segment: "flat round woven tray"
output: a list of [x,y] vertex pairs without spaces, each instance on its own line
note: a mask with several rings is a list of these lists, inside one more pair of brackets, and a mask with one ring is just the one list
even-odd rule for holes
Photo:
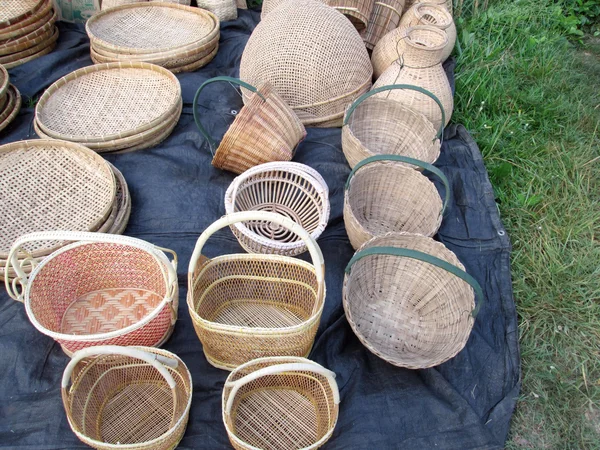
[[54,31],[54,27],[55,21],[51,19],[40,27],[29,33],[23,36],[3,41],[0,45],[0,55],[7,55],[27,49],[42,42],[50,36],[51,36]]
[[23,20],[32,15],[35,11],[41,7],[45,0],[4,0],[2,3],[2,7],[0,10],[0,30],[18,22]]
[[59,34],[58,28],[54,27],[53,32],[45,39],[30,48],[8,55],[0,56],[0,64],[10,64],[24,59],[37,54],[51,47],[54,48],[56,41],[58,40]]
[[8,39],[20,37],[25,35],[43,26],[47,22],[53,18],[56,20],[56,11],[53,11],[53,5],[52,0],[46,0],[40,9],[26,19],[22,21],[0,30],[0,41],[4,41]]
[[0,64],[0,98],[3,98],[6,94],[8,89],[9,83],[9,75],[5,67]]
[[14,68],[40,57],[48,54],[52,52],[56,46],[56,42],[52,42],[49,46],[34,54],[25,58],[19,59],[15,61],[9,63],[5,63],[4,66],[8,69]]
[[12,83],[9,87],[7,94],[9,97],[8,101],[4,107],[4,111],[0,112],[0,132],[4,129],[12,122],[19,112],[21,108],[22,99],[20,93],[16,87]]
[[[31,140],[11,143],[0,147],[0,190],[4,193],[0,198],[0,258],[6,259],[12,243],[20,236],[29,232],[53,230],[95,231],[106,221],[112,209],[116,194],[115,175],[104,159],[92,151],[79,144],[55,140]],[[43,255],[57,247],[57,242],[37,242],[27,249],[34,256]]]
[[91,143],[101,143],[133,136],[155,127],[171,117],[179,106],[181,99],[181,88],[178,80],[170,71],[155,65],[138,62],[123,62],[89,66],[75,71],[57,81],[46,90],[36,106],[35,117],[41,131],[51,137],[71,141]]

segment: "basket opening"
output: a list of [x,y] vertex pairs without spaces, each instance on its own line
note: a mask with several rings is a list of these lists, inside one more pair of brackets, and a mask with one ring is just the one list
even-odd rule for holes
[[446,11],[440,11],[440,7],[434,7],[422,5],[418,12],[418,21],[419,25],[430,25],[438,27],[442,29],[446,28],[450,25],[451,17]]
[[416,28],[411,28],[407,34],[407,38],[410,43],[416,46],[420,47],[424,50],[434,50],[445,45],[447,39],[444,34],[430,29]]

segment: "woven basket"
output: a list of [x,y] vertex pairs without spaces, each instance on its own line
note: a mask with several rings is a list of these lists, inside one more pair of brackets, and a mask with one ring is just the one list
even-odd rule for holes
[[[167,340],[173,329],[177,316],[178,294],[175,253],[170,250],[160,248],[138,239],[128,237],[98,233],[57,232],[29,233],[18,239],[12,247],[5,270],[5,274],[12,266],[19,276],[11,283],[5,282],[9,295],[16,300],[24,301],[27,314],[34,327],[44,334],[55,339],[67,354],[88,347],[99,345],[135,345],[158,346]],[[47,257],[27,276],[17,258],[24,245],[33,241],[78,241],[60,248]],[[164,252],[170,252],[174,258],[173,262],[169,261]]]
[[[226,214],[243,211],[266,211],[280,214],[289,218],[309,232],[316,241],[327,225],[330,210],[328,186],[320,174],[315,170],[303,164],[291,162],[275,162],[260,165],[246,171],[232,182],[225,195],[225,208]],[[303,253],[308,249],[305,244],[297,235],[282,227],[274,226],[268,222],[256,222],[236,223],[231,228],[241,246],[249,252],[293,256]]]
[[7,94],[8,89],[9,85],[9,75],[6,69],[0,64],[0,98],[4,98]]
[[5,102],[4,109],[3,111],[0,111],[0,132],[3,130],[15,119],[21,108],[22,101],[20,93],[16,87],[11,84],[8,89]]
[[23,36],[3,41],[0,44],[0,55],[8,55],[28,49],[42,42],[53,34],[55,21],[54,20],[50,20],[41,27]]
[[237,8],[240,9],[248,9],[248,7],[246,1],[247,0],[237,0]]
[[[239,174],[254,166],[271,161],[288,161],[292,159],[295,149],[299,143],[306,135],[306,131],[294,113],[268,82],[259,85],[258,89],[237,79],[223,76],[210,79],[203,83],[197,91],[194,100],[194,119],[202,135],[209,144],[214,157],[212,161],[213,166]],[[201,93],[207,85],[219,81],[224,81],[242,86],[253,93],[236,117],[218,146],[201,124],[197,105]]]
[[30,57],[41,53],[45,51],[51,51],[55,48],[59,35],[58,28],[54,27],[50,36],[46,39],[38,44],[35,45],[30,48],[8,55],[0,56],[0,64],[4,64],[11,68],[16,67],[24,63]]
[[[325,295],[324,265],[322,253],[316,242],[300,225],[281,215],[267,212],[252,211],[229,214],[209,226],[199,238],[191,258],[189,267],[187,304],[196,332],[202,343],[204,354],[211,365],[222,369],[231,370],[242,364],[258,357],[275,356],[305,356],[310,352],[323,310]],[[202,250],[209,237],[221,228],[247,221],[267,221],[290,230],[300,236],[307,246],[312,259],[312,264],[288,256],[255,254],[238,254],[224,255],[209,259],[202,255]]]
[[173,353],[146,347],[99,346],[76,352],[64,371],[61,388],[63,402],[70,428],[82,442],[96,449],[105,450],[123,449],[150,450],[170,450],[175,448],[184,435],[188,420],[193,390],[191,374],[183,361]]
[[[357,249],[374,237],[390,232],[407,232],[433,237],[441,224],[444,212],[449,200],[450,190],[447,178],[439,169],[427,163],[398,155],[378,155],[366,159],[357,164],[349,175],[345,188],[344,211],[344,223],[352,246]],[[418,171],[412,169],[400,163],[409,163],[427,170],[436,175],[445,185],[445,199],[443,203],[434,184]]]
[[0,30],[7,28],[14,24],[24,21],[42,7],[42,6],[46,0],[5,0],[0,11]]
[[[453,0],[426,0],[426,3],[431,4],[438,6],[444,6],[448,10],[451,15],[453,14]],[[406,0],[405,8],[404,9],[405,13],[416,4],[423,3],[419,0]]]
[[[316,0],[296,0],[282,3],[258,24],[247,43],[241,59],[240,78],[252,84],[258,81],[269,82],[299,117],[303,124],[324,127],[341,127],[344,112],[348,104],[371,87],[372,68],[367,51],[360,36],[346,18],[332,8]],[[245,103],[249,100],[249,93],[243,90]]]
[[[442,244],[430,238],[406,233],[389,233],[374,238],[363,245],[347,265],[343,291],[343,304],[348,322],[359,339],[371,352],[394,365],[414,369],[433,367],[450,359],[463,349],[470,335],[476,314],[484,298],[480,287],[476,280],[468,274],[456,256]],[[474,291],[480,300],[476,308]]]
[[234,20],[238,18],[237,9],[237,0],[197,0],[198,7],[210,11],[218,17],[220,21],[225,21]]
[[[23,36],[41,27],[52,18],[55,13],[53,10],[53,4],[52,0],[44,0],[41,2],[35,2],[39,5],[34,9],[29,11],[27,17],[15,21],[10,25],[0,28],[0,41],[6,41],[6,40]],[[17,0],[6,0],[10,3],[14,4],[18,2],[24,5],[30,5],[34,2],[27,0],[23,1]]]
[[273,357],[256,359],[237,368],[228,377],[224,386],[222,401],[223,420],[231,443],[236,450],[245,450],[268,449],[274,450],[309,449],[317,449],[329,440],[337,423],[340,399],[335,373],[308,359],[295,357]]
[[382,36],[397,27],[400,22],[404,5],[404,0],[383,0],[374,2],[373,9],[363,39],[367,48],[372,50],[376,45]]
[[368,24],[374,4],[374,0],[326,0],[328,5],[336,9],[346,16],[353,24],[357,30],[364,30]]

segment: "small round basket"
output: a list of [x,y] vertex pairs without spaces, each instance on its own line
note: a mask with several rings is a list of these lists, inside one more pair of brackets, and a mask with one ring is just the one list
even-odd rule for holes
[[104,450],[167,450],[174,449],[183,437],[187,425],[193,390],[191,375],[184,362],[174,354],[167,351],[144,347],[98,346],[76,352],[64,371],[61,388],[63,403],[71,429],[81,441],[95,449]]
[[[189,267],[187,304],[197,334],[202,344],[206,359],[215,367],[230,370],[255,358],[271,356],[306,356],[311,350],[323,309],[325,296],[324,265],[322,253],[315,240],[302,227],[291,220],[278,214],[256,211],[229,214],[209,226],[199,238],[191,258]],[[205,243],[219,229],[246,221],[265,221],[286,228],[295,233],[306,243],[312,259],[312,264],[288,256],[256,254],[230,254],[209,259],[202,254]]]
[[[392,231],[415,233],[426,236],[433,236],[440,227],[450,193],[449,184],[444,174],[434,166],[414,159],[396,155],[378,155],[362,161],[354,167],[347,181],[344,205],[344,222],[352,246],[356,249],[372,238]],[[406,163],[426,169],[441,179],[445,187],[446,196],[443,203],[434,184],[420,172],[405,166]]]
[[[243,211],[263,211],[277,213],[289,218],[303,227],[316,240],[327,226],[330,210],[328,186],[320,174],[315,170],[303,164],[291,162],[276,162],[259,165],[248,170],[234,180],[227,190],[225,197],[225,208],[226,214]],[[305,252],[307,248],[303,241],[296,235],[283,227],[274,226],[267,222],[248,222],[237,224],[231,227],[241,246],[249,252],[294,256]],[[257,235],[261,239],[254,239]]]
[[[197,91],[194,100],[194,118],[197,126],[213,152],[213,166],[239,174],[254,166],[271,161],[287,161],[291,160],[298,144],[306,135],[306,130],[295,114],[277,93],[269,83],[263,83],[257,88],[234,78],[222,76],[210,79],[203,83]],[[237,84],[254,93],[240,111],[224,136],[216,151],[217,144],[201,124],[198,109],[198,99],[203,89],[210,83],[223,81]]]
[[[418,369],[436,366],[452,358],[463,349],[470,335],[476,315],[484,295],[477,281],[467,273],[455,254],[440,243],[428,237],[403,233],[389,233],[374,238],[363,245],[347,265],[343,288],[343,305],[349,324],[361,342],[374,354],[394,365],[411,369]],[[475,308],[475,292],[481,301]]]
[[[139,239],[103,233],[83,233],[54,231],[27,234],[18,239],[12,247],[5,269],[8,274],[12,266],[18,276],[11,282],[5,280],[7,291],[14,300],[24,301],[27,314],[34,327],[44,334],[55,339],[68,355],[83,348],[101,345],[132,345],[159,346],[167,340],[172,331],[177,318],[178,290],[175,253],[170,250],[160,248]],[[57,250],[37,264],[31,258],[20,262],[16,257],[24,245],[34,241],[76,241]],[[29,276],[23,266],[27,263],[35,265]],[[170,252],[174,258],[171,263],[164,252]]]
[[224,386],[222,401],[223,419],[231,444],[238,450],[270,449],[271,450],[316,449],[325,444],[331,436],[337,423],[340,399],[335,373],[308,359],[295,357],[273,357],[257,359],[240,366],[229,375]]
[[342,131],[342,146],[344,154],[351,168],[364,159],[379,154],[399,154],[420,160],[431,164],[439,157],[443,132],[443,126],[436,132],[430,121],[422,114],[396,101],[384,98],[369,98],[386,90],[403,89],[416,91],[428,96],[434,100],[441,110],[443,121],[445,117],[442,104],[432,93],[422,88],[411,85],[387,85],[364,94],[351,105],[347,110]]

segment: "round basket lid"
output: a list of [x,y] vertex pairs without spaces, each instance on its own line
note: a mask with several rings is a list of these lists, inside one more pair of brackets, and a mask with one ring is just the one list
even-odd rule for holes
[[180,102],[181,96],[181,88],[178,80],[171,72],[161,67],[147,63],[124,62],[93,65],[77,70],[57,81],[46,90],[39,101],[35,111],[36,120],[42,132],[55,138],[83,142],[105,142],[138,134],[157,126],[173,115]]
[[0,28],[7,27],[33,14],[47,0],[3,0],[0,10]]
[[88,20],[86,24],[86,30],[91,41],[92,45],[119,52],[136,54],[141,53],[159,53],[190,45],[201,45],[219,26],[219,20],[215,15],[203,9],[168,3],[134,3],[102,11]]
[[[0,208],[2,212],[0,220],[0,258],[6,258],[13,243],[19,236],[31,232],[55,230],[93,231],[105,222],[112,208],[116,193],[116,185],[113,172],[104,159],[85,147],[78,144],[55,140],[31,140],[11,143],[0,147],[0,190],[5,194],[0,197]],[[56,248],[57,243],[47,242],[37,242],[27,249],[35,256],[46,254]]]

